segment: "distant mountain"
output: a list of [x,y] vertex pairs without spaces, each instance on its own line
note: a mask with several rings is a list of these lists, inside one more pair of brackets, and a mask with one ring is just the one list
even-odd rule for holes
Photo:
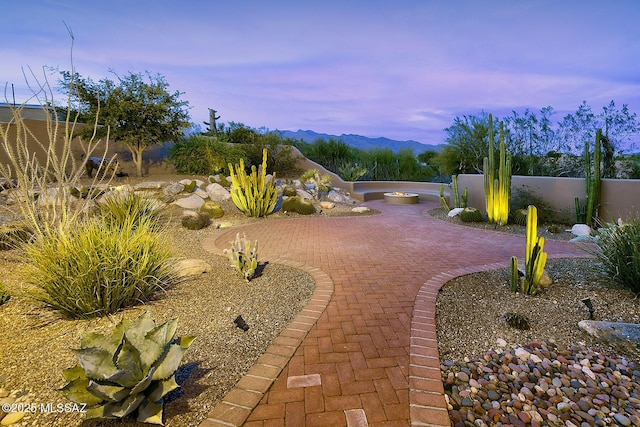
[[346,144],[353,147],[364,150],[368,150],[378,148],[388,148],[395,152],[405,149],[412,149],[415,155],[416,155],[428,150],[441,151],[445,144],[433,145],[423,144],[413,140],[402,141],[394,140],[385,137],[371,138],[359,135],[349,134],[343,134],[339,136],[319,133],[309,130],[303,130],[293,131],[286,130],[282,131],[282,137],[302,140],[308,143],[312,143],[319,139],[327,140],[330,139],[340,140]]

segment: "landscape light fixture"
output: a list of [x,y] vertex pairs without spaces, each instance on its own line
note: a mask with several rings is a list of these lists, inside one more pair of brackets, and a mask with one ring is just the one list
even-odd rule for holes
[[595,310],[591,301],[590,298],[585,298],[581,300],[589,310],[589,318],[590,320],[594,320],[594,314]]

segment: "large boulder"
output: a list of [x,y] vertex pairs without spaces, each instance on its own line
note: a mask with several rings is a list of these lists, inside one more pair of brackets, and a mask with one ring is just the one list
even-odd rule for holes
[[212,200],[220,202],[221,201],[226,201],[231,199],[229,191],[224,187],[220,184],[216,183],[212,183],[206,186],[206,191],[211,199]]
[[180,193],[184,191],[185,187],[184,185],[178,182],[175,182],[170,184],[163,189],[163,193],[168,196],[175,196]]
[[185,278],[197,276],[210,272],[212,268],[210,264],[203,260],[197,259],[186,259],[177,261],[174,265],[174,268],[176,273],[179,278]]
[[188,209],[196,210],[200,208],[204,203],[204,199],[197,195],[193,194],[191,195],[177,200],[173,203],[183,208]]

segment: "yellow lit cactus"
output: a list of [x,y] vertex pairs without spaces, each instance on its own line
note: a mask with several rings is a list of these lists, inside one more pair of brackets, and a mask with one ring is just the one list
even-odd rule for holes
[[[544,271],[547,258],[547,254],[544,250],[544,237],[537,236],[537,208],[531,204],[528,208],[527,219],[527,236],[525,252],[525,268],[524,277],[521,277],[519,284],[522,292],[528,295],[536,294]],[[518,286],[517,280],[518,274],[517,270],[518,266],[517,258],[512,257],[511,262],[511,286],[512,290],[516,291]]]
[[489,149],[488,157],[484,158],[483,166],[484,178],[484,185],[486,204],[486,208],[489,222],[500,225],[504,225],[508,223],[511,179],[511,154],[506,151],[506,146],[504,142],[504,127],[503,122],[500,122],[500,149],[498,171],[498,177],[495,177],[493,119],[491,113],[489,116]]
[[275,208],[278,198],[278,193],[274,183],[275,173],[272,180],[268,181],[266,177],[267,149],[264,149],[260,174],[258,174],[255,166],[251,166],[251,174],[247,176],[244,166],[244,161],[240,159],[240,165],[236,165],[236,173],[230,163],[228,164],[232,180],[232,187],[230,194],[233,202],[240,210],[248,216],[255,217],[265,216],[271,213]]

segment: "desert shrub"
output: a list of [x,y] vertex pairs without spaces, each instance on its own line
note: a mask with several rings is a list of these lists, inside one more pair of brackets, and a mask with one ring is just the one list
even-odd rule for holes
[[137,223],[148,220],[157,227],[161,227],[161,214],[164,208],[163,204],[156,199],[144,198],[131,192],[113,193],[99,204],[98,214],[106,221],[110,223],[114,226],[122,225],[128,222]]
[[138,221],[117,222],[107,217],[98,216],[83,220],[78,223],[64,223],[24,247],[24,277],[31,297],[74,318],[82,318],[113,313],[126,306],[132,305],[147,299],[157,291],[165,288],[173,283],[175,279],[169,260],[171,255],[168,240],[151,217],[140,217]]
[[2,305],[8,301],[11,297],[9,293],[5,288],[4,284],[1,281],[0,284],[0,305]]
[[536,193],[527,186],[523,186],[512,192],[510,200],[510,211],[515,212],[520,209],[526,210],[530,204],[537,207],[539,221],[544,223],[562,219],[560,213],[553,208],[550,204],[543,199],[543,197]]
[[228,163],[236,163],[245,156],[242,149],[235,147],[213,137],[198,135],[193,135],[176,142],[169,151],[169,157],[179,173],[187,174],[206,175],[220,173],[228,173],[227,166]]
[[202,229],[206,227],[210,224],[210,220],[211,218],[209,214],[205,212],[200,212],[195,215],[187,215],[182,218],[181,222],[182,226],[190,230],[198,230]]
[[7,224],[0,225],[0,250],[7,250],[16,248],[17,246],[30,240],[32,235],[32,231],[26,224],[20,223],[13,223]]
[[612,280],[619,285],[632,291],[637,295],[640,295],[640,217],[635,217],[623,225],[610,224],[599,229],[599,234],[596,240],[598,250],[585,249],[595,256],[599,263],[594,263],[594,269],[599,273]]

